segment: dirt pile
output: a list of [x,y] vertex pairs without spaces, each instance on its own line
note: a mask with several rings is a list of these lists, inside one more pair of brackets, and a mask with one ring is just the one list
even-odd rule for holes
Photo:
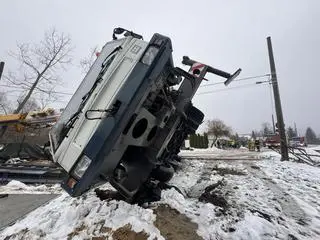
[[131,225],[128,224],[120,228],[113,232],[112,236],[114,240],[147,240],[149,236],[148,234],[143,231],[137,233],[131,230]]
[[[109,239],[110,235],[115,240],[144,240],[148,239],[149,235],[146,232],[142,231],[137,233],[132,230],[132,226],[130,224],[126,224],[126,225],[115,230],[113,230],[110,228],[104,226],[105,221],[98,222],[95,226],[94,236],[91,237],[91,240],[104,240]],[[82,232],[83,233],[87,234],[88,226],[84,225],[80,226],[75,228],[75,230],[68,234],[68,240],[74,239],[76,237],[80,237]]]
[[196,232],[198,228],[197,224],[192,222],[188,217],[167,205],[159,205],[154,211],[157,217],[154,225],[160,230],[161,234],[165,239],[170,240],[198,240],[202,239]]

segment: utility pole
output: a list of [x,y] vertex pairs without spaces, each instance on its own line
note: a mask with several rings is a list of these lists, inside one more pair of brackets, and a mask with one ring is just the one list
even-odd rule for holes
[[294,125],[295,137],[298,137],[299,136],[297,130],[296,122],[294,122]]
[[274,97],[276,114],[277,116],[277,126],[279,130],[280,140],[281,157],[281,161],[289,160],[288,150],[286,136],[285,131],[285,127],[284,123],[282,110],[280,96],[277,78],[275,65],[272,46],[271,39],[271,37],[267,37],[267,41],[269,57],[270,66],[271,74],[271,80],[273,88]]
[[1,79],[1,78],[3,71],[5,63],[4,62],[0,62],[0,81]]
[[276,131],[274,119],[274,115],[272,113],[272,123],[273,129],[273,133],[276,133]]

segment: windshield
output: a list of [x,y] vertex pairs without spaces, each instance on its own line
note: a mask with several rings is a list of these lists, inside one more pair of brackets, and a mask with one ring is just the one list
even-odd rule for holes
[[92,89],[101,70],[104,66],[105,60],[117,47],[121,46],[125,39],[121,39],[115,41],[109,42],[104,46],[99,56],[94,63],[74,94],[66,107],[58,121],[52,129],[50,133],[50,136],[53,147],[56,150],[59,145],[61,140],[61,136],[60,136],[65,125],[73,116],[75,116],[79,109],[84,97],[85,97],[90,89]]

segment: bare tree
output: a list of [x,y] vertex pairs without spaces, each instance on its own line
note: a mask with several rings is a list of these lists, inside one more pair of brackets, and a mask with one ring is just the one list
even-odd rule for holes
[[42,110],[47,107],[48,107],[49,104],[53,103],[58,100],[59,96],[56,94],[51,93],[45,94],[47,93],[40,92],[38,97],[38,101],[40,105],[40,109]]
[[8,100],[5,92],[0,92],[0,113],[3,113],[7,115],[10,111],[11,109],[11,105],[9,100]]
[[272,127],[271,127],[270,123],[266,122],[262,124],[262,128],[261,133],[264,135],[262,136],[267,136],[273,133]]
[[256,139],[258,136],[259,138],[264,136],[263,132],[262,131],[252,130],[251,137],[252,139]]
[[82,59],[81,59],[80,63],[80,67],[81,67],[83,73],[86,74],[90,69],[97,57],[98,52],[99,54],[98,47],[99,46],[94,46],[96,47],[91,48],[88,56]]
[[13,113],[19,113],[24,107],[34,92],[40,92],[52,95],[54,89],[59,83],[60,80],[57,74],[57,69],[65,69],[66,66],[71,63],[71,59],[70,54],[72,49],[70,37],[53,29],[51,30],[46,32],[43,39],[40,43],[31,45],[26,43],[22,44],[17,44],[17,52],[10,52],[9,54],[20,62],[20,68],[17,74],[10,72],[8,74],[5,78],[8,84],[20,87],[22,91],[25,90],[25,94],[21,101],[18,101],[18,106]]
[[218,138],[222,136],[229,136],[231,133],[231,128],[226,125],[222,120],[218,119],[213,119],[215,120],[209,120],[207,123],[207,130],[208,134],[213,135],[215,138],[213,142],[214,143],[217,139]]
[[318,138],[317,140],[316,134],[311,127],[308,127],[306,130],[305,136],[308,144],[318,144],[319,140]]
[[290,125],[287,129],[287,133],[288,139],[293,139],[291,138],[296,137],[296,134],[294,130]]
[[[30,97],[26,103],[24,105],[20,112],[23,113],[27,113],[31,111],[40,110],[40,106],[38,102],[35,98],[31,97]],[[25,96],[20,96],[17,101],[19,105],[22,100],[23,102],[24,97]]]

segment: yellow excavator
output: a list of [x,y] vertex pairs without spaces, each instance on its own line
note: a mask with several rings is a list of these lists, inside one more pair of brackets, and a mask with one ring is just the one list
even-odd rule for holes
[[37,128],[45,127],[49,127],[50,126],[57,121],[60,115],[61,114],[57,114],[55,110],[51,108],[50,108],[40,111],[34,111],[27,113],[18,114],[14,114],[0,115],[0,127],[5,127],[14,126],[17,131],[20,132],[24,130],[24,127],[29,126]]
[[60,112],[58,112],[51,108],[40,111],[33,111],[28,113],[16,114],[0,115],[0,144],[25,141],[30,141],[40,143],[48,141],[48,133],[52,125],[57,121],[60,116]]
[[19,132],[23,131],[24,127],[25,117],[26,119],[27,114],[9,114],[7,115],[0,115],[0,127],[9,127],[11,126],[15,127],[16,131]]

